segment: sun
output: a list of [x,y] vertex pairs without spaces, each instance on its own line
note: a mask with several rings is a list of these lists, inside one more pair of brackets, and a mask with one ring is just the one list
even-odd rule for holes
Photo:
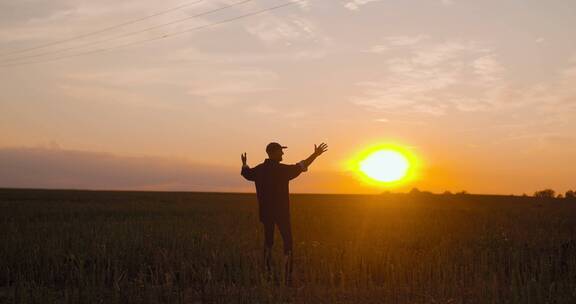
[[386,144],[376,144],[365,149],[349,160],[347,165],[348,169],[357,174],[357,175],[364,183],[376,186],[394,187],[403,185],[416,179],[419,171],[420,163],[419,159],[415,157],[412,151],[401,145],[388,143]]
[[359,170],[369,177],[377,181],[384,182],[395,182],[400,180],[406,176],[410,167],[410,164],[407,158],[398,151],[384,149],[373,152],[359,163]]

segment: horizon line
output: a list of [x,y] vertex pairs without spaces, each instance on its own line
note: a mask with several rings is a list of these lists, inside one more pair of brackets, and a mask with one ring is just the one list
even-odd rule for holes
[[[92,192],[139,192],[162,193],[200,193],[223,194],[256,194],[256,192],[226,191],[205,191],[189,190],[191,191],[183,190],[147,190],[125,189],[99,189],[77,188],[52,188],[30,187],[0,187],[0,191],[11,190],[21,190],[44,191],[69,191]],[[466,193],[458,192],[450,192],[450,194],[438,193],[426,190],[422,190],[417,188],[420,194],[429,195],[441,195],[446,196],[450,195],[457,196],[490,196],[513,197],[535,197],[526,193],[520,194],[508,194],[486,193],[472,193],[464,191]],[[290,195],[342,195],[349,196],[353,195],[366,196],[375,196],[391,194],[392,195],[410,195],[412,190],[405,192],[394,192],[386,190],[378,193],[331,193],[323,192],[325,193],[317,192],[291,192]]]

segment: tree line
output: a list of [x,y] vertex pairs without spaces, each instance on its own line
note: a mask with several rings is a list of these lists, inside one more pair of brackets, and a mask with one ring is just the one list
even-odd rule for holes
[[570,190],[566,191],[564,194],[560,193],[557,194],[553,189],[543,189],[545,190],[536,191],[533,196],[539,198],[556,198],[572,200],[576,200],[576,191]]
[[[541,190],[534,192],[533,197],[538,198],[546,199],[550,199],[554,198],[572,200],[576,201],[576,190],[567,190],[564,194],[558,193],[554,189],[547,189]],[[406,194],[415,195],[436,195],[430,191],[422,191],[417,188],[413,188]],[[453,193],[449,191],[446,191],[442,193],[437,195],[442,195],[446,196],[457,195],[463,196],[464,195],[469,195],[468,191],[464,191]],[[529,195],[523,193],[522,197],[528,197]],[[387,191],[382,194],[389,194],[392,192]]]

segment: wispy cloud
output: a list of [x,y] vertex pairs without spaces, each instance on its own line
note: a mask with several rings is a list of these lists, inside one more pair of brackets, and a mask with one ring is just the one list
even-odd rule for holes
[[499,82],[505,70],[498,60],[494,51],[478,42],[468,41],[452,41],[436,42],[426,36],[397,36],[384,38],[383,43],[372,49],[378,53],[384,50],[388,51],[385,70],[380,79],[356,83],[364,91],[363,95],[354,97],[352,101],[357,104],[376,109],[385,109],[400,108],[411,111],[426,113],[433,115],[441,115],[451,108],[455,108],[462,111],[472,111],[484,109],[490,105],[492,95],[500,86]]
[[202,85],[192,85],[195,87],[189,90],[187,94],[201,97],[210,104],[215,105],[225,105],[238,102],[245,99],[246,95],[276,91],[280,89],[277,73],[260,69],[239,69],[237,70],[228,70],[218,73],[217,77],[209,82],[205,81]]
[[441,0],[441,3],[446,6],[451,6],[455,4],[455,1],[453,0]]
[[395,36],[385,37],[382,44],[375,45],[369,48],[366,52],[373,53],[383,53],[394,49],[400,47],[410,47],[415,45],[428,38],[428,36],[424,35],[418,35],[414,36]]
[[[379,2],[383,0],[349,0],[344,3],[344,7],[349,10],[354,11],[359,11],[362,6],[375,2]],[[440,1],[435,3],[440,3],[445,6],[451,6],[455,4],[455,0],[432,0],[435,1]]]
[[422,121],[402,120],[394,119],[382,118],[378,118],[373,121],[375,121],[380,123],[391,124],[397,124],[416,125],[425,125],[426,123]]
[[493,54],[490,54],[476,59],[472,62],[472,66],[475,74],[479,76],[481,80],[490,83],[494,83],[497,81],[502,80],[502,75],[503,69],[502,65],[498,62]]
[[349,1],[344,4],[344,7],[350,10],[354,11],[358,10],[361,6],[368,4],[372,2],[377,2],[382,0],[351,0],[353,1]]
[[280,18],[273,15],[269,15],[249,23],[245,26],[248,33],[256,37],[260,40],[269,45],[281,44],[282,46],[291,45],[296,43],[306,45],[322,44],[326,43],[329,39],[318,27],[315,23],[308,19],[303,17],[294,15],[287,18]]
[[276,113],[279,111],[277,109],[269,105],[265,104],[257,104],[259,105],[251,106],[245,110],[248,112],[250,112],[260,114],[271,114]]

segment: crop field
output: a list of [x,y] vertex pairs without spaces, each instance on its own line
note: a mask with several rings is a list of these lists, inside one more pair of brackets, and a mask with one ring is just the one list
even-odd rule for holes
[[274,272],[272,278],[262,271],[262,228],[258,220],[255,194],[7,190],[0,190],[0,303],[576,303],[576,202],[505,196],[384,194],[380,195],[294,195],[290,198],[294,239],[294,280],[291,285],[282,281],[281,240],[277,229],[274,248]]

